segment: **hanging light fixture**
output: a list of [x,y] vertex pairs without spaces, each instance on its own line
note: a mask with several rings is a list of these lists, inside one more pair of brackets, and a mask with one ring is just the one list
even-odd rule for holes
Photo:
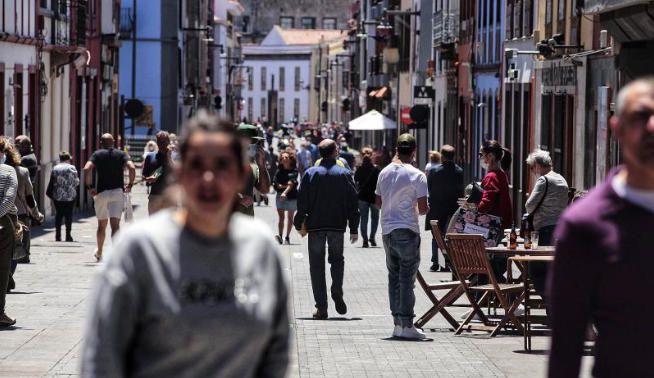
[[388,11],[384,10],[380,21],[376,27],[377,30],[389,30],[393,29],[393,27],[389,22],[387,12]]

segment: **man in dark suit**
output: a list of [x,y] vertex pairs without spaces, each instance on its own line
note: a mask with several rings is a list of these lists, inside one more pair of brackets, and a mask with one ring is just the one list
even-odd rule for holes
[[[464,185],[463,182],[463,170],[453,162],[455,154],[455,150],[453,146],[449,145],[443,145],[440,151],[442,164],[429,172],[427,179],[429,194],[429,206],[430,210],[426,218],[425,230],[431,230],[430,220],[438,220],[440,231],[444,234],[449,219],[458,208],[457,199],[463,196]],[[449,263],[444,255],[445,267],[439,267],[438,248],[434,239],[432,239],[432,262],[431,271],[449,271]]]
[[654,306],[647,294],[654,286],[654,276],[651,271],[654,261],[654,149],[654,78],[636,80],[623,88],[617,96],[616,112],[610,121],[612,134],[621,142],[624,165],[611,171],[606,180],[565,211],[555,231],[556,255],[551,272],[549,289],[551,312],[552,338],[548,377],[577,377],[579,373],[587,326],[591,320],[598,330],[594,354],[593,377],[637,377],[652,376],[650,359],[654,354],[654,348],[647,325],[651,318]]

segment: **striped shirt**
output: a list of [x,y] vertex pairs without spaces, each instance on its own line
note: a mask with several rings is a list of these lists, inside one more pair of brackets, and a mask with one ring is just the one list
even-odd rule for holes
[[17,209],[15,203],[15,197],[16,199],[18,185],[17,176],[14,168],[5,164],[0,164],[0,218],[1,218],[8,214],[17,215]]

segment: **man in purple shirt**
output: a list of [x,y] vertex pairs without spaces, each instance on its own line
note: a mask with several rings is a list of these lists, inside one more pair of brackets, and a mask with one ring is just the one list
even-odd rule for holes
[[622,141],[624,165],[612,171],[607,180],[565,212],[560,221],[556,233],[556,256],[550,278],[552,337],[549,365],[549,377],[578,377],[586,329],[591,321],[599,333],[594,348],[595,362],[592,374],[597,377],[639,377],[652,375],[650,360],[654,353],[654,347],[648,325],[654,311],[654,304],[648,296],[654,287],[654,274],[650,271],[654,264],[654,168],[654,77],[634,81],[623,88],[618,95],[616,114],[610,121],[612,132]]

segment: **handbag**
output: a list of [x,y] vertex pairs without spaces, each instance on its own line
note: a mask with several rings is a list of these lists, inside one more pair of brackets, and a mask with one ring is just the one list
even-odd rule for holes
[[25,231],[29,231],[29,227],[25,224],[22,222],[18,220],[17,216],[13,215],[10,215],[9,218],[10,221],[14,227],[14,231],[15,243],[21,243]]
[[531,213],[527,213],[527,225],[530,230],[534,230],[533,221],[534,215],[536,212],[541,206],[547,194],[548,190],[549,182],[546,176],[542,176],[545,178],[546,184],[545,191],[539,202],[536,207]]
[[471,192],[467,199],[467,202],[472,203],[480,203],[483,195],[483,189],[479,183],[475,181],[474,180],[471,184],[472,188],[471,187]]

